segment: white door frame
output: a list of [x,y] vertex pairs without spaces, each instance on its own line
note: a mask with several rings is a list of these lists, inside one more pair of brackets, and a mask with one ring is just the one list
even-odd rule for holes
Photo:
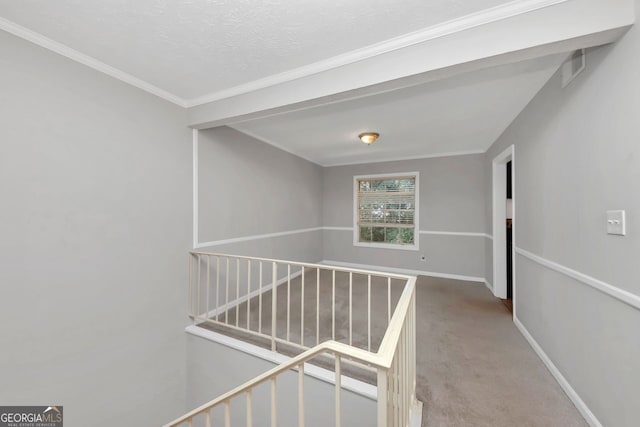
[[514,316],[515,314],[515,228],[517,223],[515,219],[516,212],[515,187],[515,149],[513,144],[494,158],[492,164],[492,203],[493,221],[492,225],[493,233],[493,291],[495,296],[501,298],[506,298],[507,294],[507,283],[506,228],[506,165],[510,160],[512,163],[512,188],[513,220],[512,231],[513,289],[512,296],[514,304]]

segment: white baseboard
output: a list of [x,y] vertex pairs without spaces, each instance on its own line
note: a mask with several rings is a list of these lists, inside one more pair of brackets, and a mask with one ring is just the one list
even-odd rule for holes
[[584,418],[591,427],[602,427],[602,425],[571,385],[558,369],[522,323],[521,323],[515,315],[513,319],[514,323],[537,354],[550,372],[573,403]]
[[[290,360],[290,357],[263,348],[246,342],[193,325],[185,327],[185,332],[190,334],[225,346],[231,348],[276,364],[281,364]],[[347,390],[373,400],[377,400],[377,387],[353,378],[343,375],[341,381],[343,389]],[[304,370],[305,374],[316,379],[335,385],[335,373],[326,369],[311,364],[305,363]]]
[[402,274],[415,276],[420,275],[441,278],[451,279],[484,283],[486,282],[483,277],[469,276],[445,273],[434,272],[418,270],[372,265],[351,263],[331,260],[321,260],[318,264],[326,265],[328,266],[333,265],[343,267],[376,271]]

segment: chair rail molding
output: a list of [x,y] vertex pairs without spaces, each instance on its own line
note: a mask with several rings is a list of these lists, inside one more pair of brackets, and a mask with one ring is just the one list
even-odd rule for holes
[[630,306],[640,310],[640,296],[593,277],[570,268],[532,253],[522,248],[516,247],[515,252],[519,255],[547,268],[563,274],[595,289]]

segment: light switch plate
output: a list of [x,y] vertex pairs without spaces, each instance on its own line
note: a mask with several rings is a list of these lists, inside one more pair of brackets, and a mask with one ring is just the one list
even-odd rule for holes
[[615,235],[626,235],[625,218],[625,210],[612,210],[606,212],[607,216],[607,233]]

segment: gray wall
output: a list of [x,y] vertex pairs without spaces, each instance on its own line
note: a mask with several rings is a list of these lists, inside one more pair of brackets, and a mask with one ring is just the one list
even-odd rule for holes
[[66,426],[158,425],[182,413],[185,402],[185,292],[186,254],[190,241],[190,185],[191,155],[190,136],[182,109],[53,53],[0,31],[0,232],[0,402],[4,404],[64,405]]
[[[420,171],[419,190],[420,194],[419,223],[420,229],[427,231],[485,233],[485,176],[484,155],[469,155],[426,159],[331,167],[324,168],[323,224],[328,227],[353,227],[353,176],[358,175],[411,172]],[[398,250],[358,247],[353,246],[353,230],[326,230],[324,238],[324,259],[343,262],[402,268],[439,273],[469,276],[484,278],[485,252],[485,237],[424,234],[420,236],[419,251]],[[426,262],[419,261],[422,254],[426,255]]]
[[[220,127],[199,132],[199,239],[200,243],[259,235],[322,227],[322,167],[257,140],[228,127]],[[313,262],[322,259],[322,232],[318,230],[307,232],[209,247],[209,251]]]
[[[640,30],[636,25],[615,45],[598,48],[587,53],[587,70],[565,89],[561,89],[560,75],[555,75],[486,154],[485,164],[488,172],[493,158],[507,146],[515,144],[516,245],[526,251],[640,296],[640,264],[637,259],[640,251],[640,122],[637,115],[640,110]],[[640,311],[608,295],[521,255],[516,256],[516,312],[518,318],[604,426],[633,426],[640,420],[640,408],[637,404],[640,380]],[[624,237],[607,235],[605,210],[626,209],[628,234]],[[490,177],[486,178],[487,227],[491,228]]]
[[[264,360],[190,334],[187,339],[188,381],[188,407],[195,408],[259,375],[274,367],[273,363]],[[311,377],[307,376],[305,380],[305,425],[312,427],[321,427],[334,424],[334,386]],[[342,424],[346,426],[372,426],[376,424],[377,408],[376,401],[345,390],[342,394],[343,416]],[[288,426],[297,425],[297,372],[290,371],[278,378],[277,387],[279,425]],[[268,426],[270,422],[269,383],[257,388],[253,395],[254,426]],[[244,396],[232,401],[232,425],[244,425]],[[214,419],[223,420],[223,411],[217,409],[211,412]]]

